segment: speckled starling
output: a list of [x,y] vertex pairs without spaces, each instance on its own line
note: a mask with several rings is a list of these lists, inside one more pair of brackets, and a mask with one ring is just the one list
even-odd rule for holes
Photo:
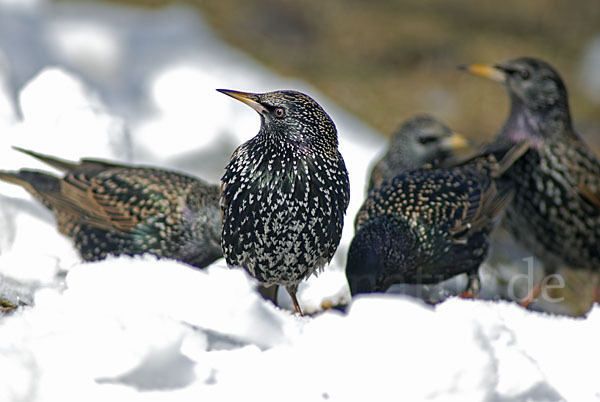
[[469,141],[460,135],[454,132],[444,123],[428,114],[421,114],[413,117],[403,122],[392,135],[388,148],[383,156],[374,166],[370,175],[367,191],[380,184],[385,180],[390,179],[404,171],[429,165],[435,166],[457,155],[454,153],[469,146]]
[[104,259],[109,255],[134,255],[148,253],[161,257],[176,259],[197,267],[204,267],[222,256],[220,241],[221,224],[218,200],[219,187],[184,174],[150,167],[131,166],[91,159],[82,159],[78,164],[30,151],[18,149],[66,173],[62,178],[40,171],[24,169],[17,172],[0,171],[0,179],[20,185],[39,200],[55,214],[59,231],[72,238],[83,259],[89,261]]
[[509,146],[498,160],[494,154],[482,155],[461,166],[447,169],[416,169],[405,171],[372,190],[356,216],[354,237],[349,248],[346,273],[352,296],[359,293],[384,292],[393,284],[433,284],[466,272],[471,282],[478,281],[478,267],[486,256],[489,242],[488,238],[497,217],[509,202],[513,193],[511,183],[499,178],[510,165],[526,151],[528,144]]
[[291,296],[297,312],[301,313],[295,294],[299,282],[321,268],[331,260],[338,246],[349,201],[349,177],[343,159],[338,150],[337,130],[332,120],[319,104],[307,95],[294,91],[280,91],[258,94],[226,90],[219,91],[243,102],[258,112],[261,118],[261,126],[258,134],[235,150],[222,178],[221,206],[223,215],[222,246],[228,265],[243,267],[264,286],[283,285]]
[[[526,140],[531,143],[531,150],[506,173],[514,182],[517,191],[503,221],[504,226],[551,271],[564,266],[574,269],[596,271],[600,270],[600,161],[575,132],[572,125],[566,88],[559,74],[547,63],[537,59],[524,57],[491,66],[478,64],[463,67],[471,73],[501,82],[507,90],[510,98],[510,114],[497,138],[496,143],[509,143]],[[536,294],[530,294],[525,303],[532,301]]]

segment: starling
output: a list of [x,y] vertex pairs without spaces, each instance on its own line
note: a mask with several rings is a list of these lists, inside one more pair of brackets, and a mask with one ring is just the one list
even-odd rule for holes
[[423,114],[404,121],[393,134],[388,148],[385,154],[374,166],[370,175],[367,191],[379,185],[385,180],[390,179],[404,171],[429,165],[434,166],[456,156],[454,153],[469,146],[469,141],[460,135],[452,131],[447,125],[430,115]]
[[183,174],[151,167],[131,166],[92,159],[82,159],[78,164],[23,149],[16,148],[65,173],[63,179],[41,171],[25,169],[14,172],[0,171],[0,179],[23,187],[53,212],[56,217],[59,231],[72,238],[82,258],[88,262],[103,259],[110,255],[135,255],[147,253],[162,257],[175,259],[197,267],[204,267],[222,256],[220,241],[221,222],[218,200],[220,187]]
[[257,94],[226,90],[218,90],[252,107],[261,116],[261,126],[257,135],[236,149],[222,175],[221,207],[223,219],[222,246],[228,266],[243,266],[262,286],[285,285],[298,313],[302,313],[295,294],[299,282],[324,266],[332,259],[341,238],[345,212],[349,202],[349,177],[343,159],[338,150],[337,130],[333,121],[317,102],[305,94],[287,90]]
[[499,158],[493,153],[482,155],[463,165],[450,168],[429,169],[425,168],[408,170],[383,183],[372,190],[356,216],[355,225],[355,236],[350,245],[346,268],[346,273],[352,296],[359,293],[384,292],[393,284],[434,284],[463,273],[469,274],[469,289],[473,288],[478,282],[478,268],[486,256],[489,243],[489,236],[497,217],[511,200],[513,191],[510,181],[503,180],[502,176],[506,169],[527,150],[528,143],[510,146]]
[[[547,63],[537,59],[524,57],[493,65],[478,64],[462,67],[473,74],[501,82],[507,90],[510,98],[510,113],[495,142],[500,144],[513,143],[523,140],[529,141],[531,149],[507,171],[507,176],[515,183],[516,193],[513,201],[507,209],[503,224],[515,238],[539,259],[550,272],[560,267],[597,272],[600,267],[600,163],[598,159],[573,129],[568,102],[567,90],[559,74]],[[539,284],[522,303],[526,305],[533,301],[541,289]]]

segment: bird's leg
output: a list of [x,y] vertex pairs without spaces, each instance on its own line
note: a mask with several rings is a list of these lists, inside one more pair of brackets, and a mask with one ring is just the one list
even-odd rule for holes
[[294,285],[290,285],[286,286],[286,289],[292,300],[295,308],[296,312],[303,316],[303,314],[296,297],[296,293],[298,285],[296,284]]
[[523,300],[519,301],[519,305],[526,308],[538,297],[542,290],[542,285],[543,281],[541,281],[536,284],[528,293]]
[[477,273],[473,275],[469,275],[468,280],[467,286],[465,291],[459,294],[459,297],[464,298],[478,298],[481,286],[479,276]]
[[600,291],[599,286],[600,288],[600,273],[593,273],[592,276],[593,296],[593,303],[599,303],[600,305]]

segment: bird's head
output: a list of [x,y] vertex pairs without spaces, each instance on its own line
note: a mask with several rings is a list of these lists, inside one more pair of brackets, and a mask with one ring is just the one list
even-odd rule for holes
[[425,164],[443,160],[470,147],[470,142],[463,136],[453,131],[446,125],[430,115],[424,114],[410,119],[404,122],[393,134],[390,146],[390,151],[396,154],[401,155],[407,168],[416,168]]
[[263,93],[252,93],[230,90],[218,89],[218,91],[239,100],[257,111],[261,117],[261,130],[259,135],[269,136],[289,142],[297,144],[302,147],[317,148],[325,151],[336,152],[338,147],[337,131],[334,123],[330,117],[318,103],[309,96],[297,91],[285,90]]
[[[571,120],[569,111],[567,90],[559,74],[547,63],[538,59],[527,57],[521,57],[494,65],[474,64],[460,67],[475,75],[501,82],[507,90],[511,99],[511,114],[507,123],[510,129],[532,134],[539,133],[541,138],[561,132],[565,129],[570,132],[571,126]],[[528,125],[529,130],[519,130],[524,125]]]
[[535,113],[546,114],[552,110],[560,110],[568,115],[568,100],[566,88],[559,74],[547,63],[538,59],[527,57],[522,57],[493,65],[475,64],[460,67],[473,74],[503,83],[511,97],[512,102]]

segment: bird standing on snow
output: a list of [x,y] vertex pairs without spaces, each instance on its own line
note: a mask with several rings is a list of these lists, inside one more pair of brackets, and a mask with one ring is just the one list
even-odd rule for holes
[[258,134],[235,150],[222,178],[221,204],[223,219],[222,246],[227,263],[232,266],[242,266],[263,285],[285,285],[298,313],[302,313],[296,297],[298,283],[329,262],[337,249],[341,236],[345,212],[349,202],[349,178],[343,159],[338,150],[337,129],[328,114],[310,96],[294,91],[280,91],[258,94],[226,90],[218,90],[254,108],[261,117],[261,127]]
[[469,288],[476,292],[478,283],[478,268],[486,256],[489,244],[489,236],[496,218],[511,200],[513,193],[512,184],[500,178],[507,168],[527,150],[527,142],[507,148],[499,157],[492,153],[478,156],[464,165],[447,169],[416,169],[405,171],[372,190],[356,216],[354,237],[349,248],[346,273],[352,296],[359,293],[384,292],[393,284],[433,284],[463,273],[469,274]]
[[450,158],[454,157],[456,152],[469,146],[468,140],[453,131],[446,125],[432,116],[425,114],[412,117],[405,121],[393,134],[386,152],[383,156],[374,166],[370,174],[367,192],[379,185],[385,180],[390,179],[406,170],[423,167],[428,164],[432,166],[436,166]]
[[[597,272],[600,268],[600,162],[590,149],[579,137],[573,129],[568,103],[567,91],[559,74],[546,62],[532,58],[519,58],[492,66],[477,64],[464,67],[468,72],[503,83],[508,92],[511,103],[509,116],[496,139],[496,143],[514,143],[524,140],[530,141],[530,151],[509,170],[506,175],[515,183],[516,193],[503,222],[516,239],[532,252],[550,271],[563,266]],[[541,289],[539,284],[521,304],[527,305],[535,298]]]
[[64,178],[34,170],[23,169],[17,172],[0,171],[0,179],[22,186],[55,214],[59,231],[72,238],[83,259],[89,261],[104,259],[109,255],[134,255],[148,253],[161,257],[172,258],[197,267],[204,267],[222,256],[220,241],[221,222],[218,201],[219,189],[217,185],[210,185],[201,180],[179,173],[149,167],[131,166],[84,158],[79,164],[21,149],[15,148],[65,172]]

